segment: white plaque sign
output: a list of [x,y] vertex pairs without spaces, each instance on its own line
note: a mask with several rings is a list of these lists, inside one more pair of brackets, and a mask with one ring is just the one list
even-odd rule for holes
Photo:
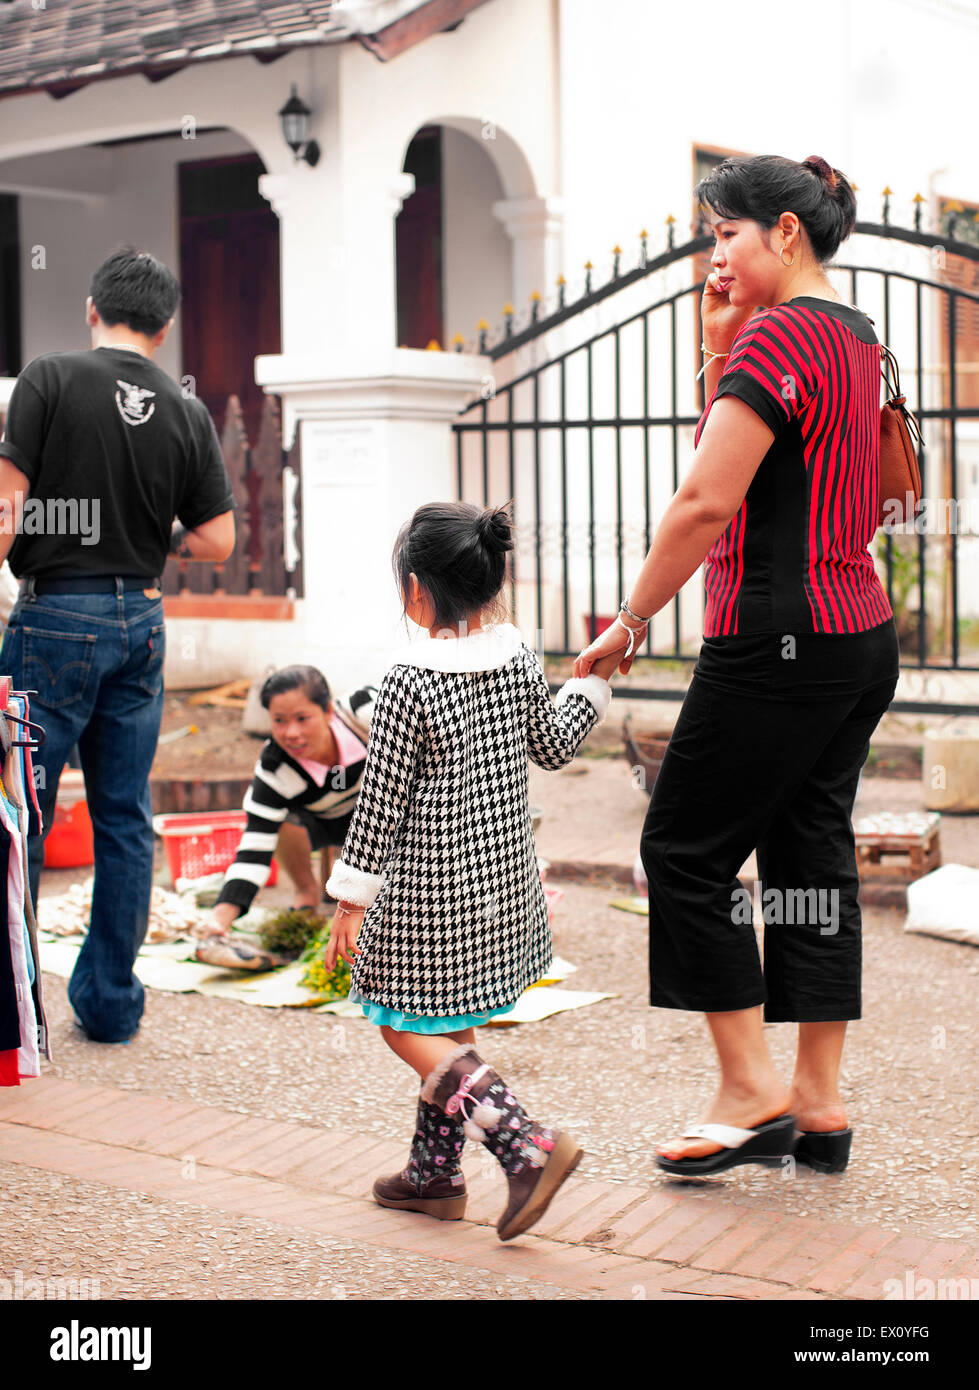
[[373,423],[336,425],[331,422],[306,420],[303,424],[302,453],[302,466],[307,483],[313,487],[328,486],[373,485],[377,480],[377,450],[376,427]]

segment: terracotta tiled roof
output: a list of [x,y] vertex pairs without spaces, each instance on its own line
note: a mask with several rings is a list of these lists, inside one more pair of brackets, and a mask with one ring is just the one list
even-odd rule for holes
[[0,3],[0,96],[41,88],[60,94],[93,80],[135,71],[163,75],[193,62],[249,53],[261,59],[294,47],[350,38],[349,30],[333,12],[333,0],[46,0],[44,7],[35,8],[31,0]]

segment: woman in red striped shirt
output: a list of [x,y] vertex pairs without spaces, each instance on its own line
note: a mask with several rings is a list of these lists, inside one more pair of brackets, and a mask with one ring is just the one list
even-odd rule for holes
[[[659,1148],[656,1161],[667,1172],[698,1175],[753,1161],[778,1166],[788,1154],[825,1172],[845,1168],[852,1138],[837,1083],[847,1021],[861,1017],[861,926],[851,808],[871,735],[894,695],[900,658],[893,615],[868,549],[878,517],[880,347],[870,319],[837,295],[824,269],[855,224],[855,196],[846,177],[815,155],[801,163],[775,156],[726,159],[696,189],[716,235],[712,267],[701,302],[708,404],[696,431],[694,463],[666,512],[616,625],[578,657],[574,675],[586,675],[595,658],[622,647],[625,673],[648,623],[704,561],[707,616],[701,653],[650,802],[640,848],[649,883],[651,1004],[706,1013],[722,1076],[706,1120]],[[763,1022],[798,1022],[798,1052],[791,1086],[783,1084],[767,1052]],[[764,923],[764,966],[758,959],[750,897],[736,876],[753,849],[757,855]]]

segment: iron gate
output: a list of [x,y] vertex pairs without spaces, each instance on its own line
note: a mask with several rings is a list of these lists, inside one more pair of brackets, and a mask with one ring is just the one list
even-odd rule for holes
[[[623,273],[617,247],[609,283],[593,289],[588,264],[582,297],[566,305],[562,281],[554,311],[543,317],[537,295],[519,327],[508,305],[499,338],[490,344],[485,326],[478,345],[500,368],[455,423],[459,497],[488,504],[513,498],[518,541],[512,560],[511,599],[519,627],[536,630],[538,651],[553,657],[573,656],[611,619],[650,545],[656,516],[667,505],[693,455],[693,432],[705,406],[703,382],[693,380],[701,362],[699,304],[713,238],[701,233],[680,247],[671,243],[660,255],[649,258],[644,232],[638,266]],[[923,697],[892,708],[976,710],[928,700],[930,672],[979,671],[979,241],[889,225],[886,201],[882,223],[858,222],[853,235],[864,249],[888,243],[899,252],[830,267],[837,289],[872,317],[879,337],[897,353],[908,403],[922,423],[921,469],[926,508],[916,527],[882,528],[875,541],[877,562],[899,625],[903,665],[920,671]],[[696,576],[652,622],[641,656],[657,664],[693,662],[702,633],[703,585]],[[661,672],[647,684],[629,686],[629,695],[677,698],[678,689],[663,689]]]

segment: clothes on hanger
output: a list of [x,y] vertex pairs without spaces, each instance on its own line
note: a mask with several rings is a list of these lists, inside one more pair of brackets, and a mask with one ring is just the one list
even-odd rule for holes
[[27,835],[40,821],[29,740],[25,736],[37,732],[37,725],[31,725],[27,695],[9,692],[9,681],[0,678],[0,1086],[18,1085],[22,1079],[40,1077],[40,1056],[52,1060],[43,1003],[40,963],[35,916],[28,883]]
[[[30,761],[31,745],[24,740],[13,745],[10,778],[12,798],[17,807],[22,841],[22,860],[24,867],[24,899],[25,931],[28,938],[31,959],[34,967],[30,977],[38,1025],[38,1043],[41,1053],[50,1061],[48,1033],[43,1007],[37,925],[29,884],[28,837],[32,829],[31,809],[33,802],[34,819],[40,831],[40,815],[37,804],[32,765]],[[23,705],[25,723],[30,724],[28,699],[26,695],[13,696],[14,706]]]

